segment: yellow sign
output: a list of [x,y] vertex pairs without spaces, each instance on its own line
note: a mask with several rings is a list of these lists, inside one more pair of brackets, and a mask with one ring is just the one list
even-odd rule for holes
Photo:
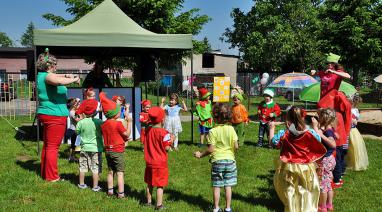
[[229,102],[230,96],[230,78],[228,77],[214,77],[213,97],[213,102]]

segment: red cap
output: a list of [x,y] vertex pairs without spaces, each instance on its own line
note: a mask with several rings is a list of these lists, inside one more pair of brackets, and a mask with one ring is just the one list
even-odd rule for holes
[[98,105],[98,101],[94,99],[87,99],[89,100],[84,100],[81,104],[76,112],[76,114],[80,114],[91,115],[95,113],[97,109]]
[[151,105],[152,104],[150,100],[143,100],[141,103],[143,107],[148,106],[146,105]]
[[112,95],[112,100],[115,102],[118,100],[119,96],[114,95],[113,97]]
[[165,113],[163,109],[157,106],[150,108],[150,110],[148,112],[150,119],[151,123],[153,124],[157,124],[163,121],[164,117],[165,117]]
[[112,118],[120,112],[120,107],[113,101],[107,98],[106,94],[103,92],[102,91],[99,95],[99,96],[103,111],[104,112],[106,117],[108,118]]
[[208,91],[208,89],[203,87],[199,89],[199,98],[204,99],[208,97],[208,96],[212,94]]

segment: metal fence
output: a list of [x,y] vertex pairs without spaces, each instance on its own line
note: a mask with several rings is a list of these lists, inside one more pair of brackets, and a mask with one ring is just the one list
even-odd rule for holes
[[33,97],[34,83],[27,81],[27,75],[20,73],[0,73],[0,81],[1,85],[0,96],[0,116],[10,119],[16,119],[16,116],[27,116],[31,119],[34,117],[36,105],[32,98]]
[[[1,87],[0,92],[0,116],[7,119],[15,120],[19,116],[29,117],[32,120],[35,116],[36,106],[35,83],[27,80],[27,74],[21,73],[0,72],[0,83]],[[114,87],[133,87],[133,79],[130,77],[122,77],[117,73],[107,73],[110,80]],[[81,84],[76,84],[74,83],[67,86],[68,87],[81,87],[81,85],[86,76],[87,73],[79,73],[75,71],[65,70],[67,71],[58,71],[58,74],[64,74],[71,73],[79,76],[81,80]]]

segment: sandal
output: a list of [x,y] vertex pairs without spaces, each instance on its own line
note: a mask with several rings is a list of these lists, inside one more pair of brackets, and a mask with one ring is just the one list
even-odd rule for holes
[[108,188],[107,193],[107,195],[111,197],[112,196],[114,195],[114,188]]
[[126,198],[125,197],[125,193],[123,192],[118,192],[117,194],[117,198],[120,199]]

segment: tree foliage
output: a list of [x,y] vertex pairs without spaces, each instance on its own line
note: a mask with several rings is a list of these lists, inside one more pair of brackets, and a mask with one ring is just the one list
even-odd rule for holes
[[319,18],[322,20],[321,29],[318,33],[322,42],[322,50],[326,52],[332,51],[340,53],[343,57],[340,61],[348,68],[352,70],[355,83],[358,83],[359,72],[368,73],[382,73],[382,1],[378,0],[350,0],[344,1],[326,0],[320,9]]
[[13,41],[8,37],[6,33],[2,32],[0,32],[0,47],[9,47],[13,46]]
[[316,61],[318,56],[317,49],[316,35],[311,32],[317,29],[319,23],[317,19],[317,10],[310,0],[294,0],[290,1],[274,0],[258,0],[250,11],[246,14],[237,8],[232,11],[231,15],[235,21],[232,29],[227,28],[222,39],[230,43],[232,47],[238,47],[240,52],[244,53],[243,57],[251,66],[258,70],[267,71],[273,70],[300,71]]
[[342,56],[340,62],[344,64],[346,68],[354,71],[355,77],[360,69],[381,73],[382,57],[382,2],[378,0],[346,0],[342,1],[330,0],[323,1],[299,0],[284,1],[280,0],[257,0],[249,12],[245,13],[238,9],[234,9],[231,14],[234,21],[232,28],[227,28],[221,39],[231,44],[232,47],[238,47],[245,61],[255,69],[262,71],[279,70],[289,71],[294,70],[302,70],[315,67],[321,63],[326,53],[333,52]]
[[21,45],[27,47],[32,47],[33,45],[33,31],[35,28],[35,27],[33,23],[34,22],[30,22],[28,25],[26,30],[21,37]]

